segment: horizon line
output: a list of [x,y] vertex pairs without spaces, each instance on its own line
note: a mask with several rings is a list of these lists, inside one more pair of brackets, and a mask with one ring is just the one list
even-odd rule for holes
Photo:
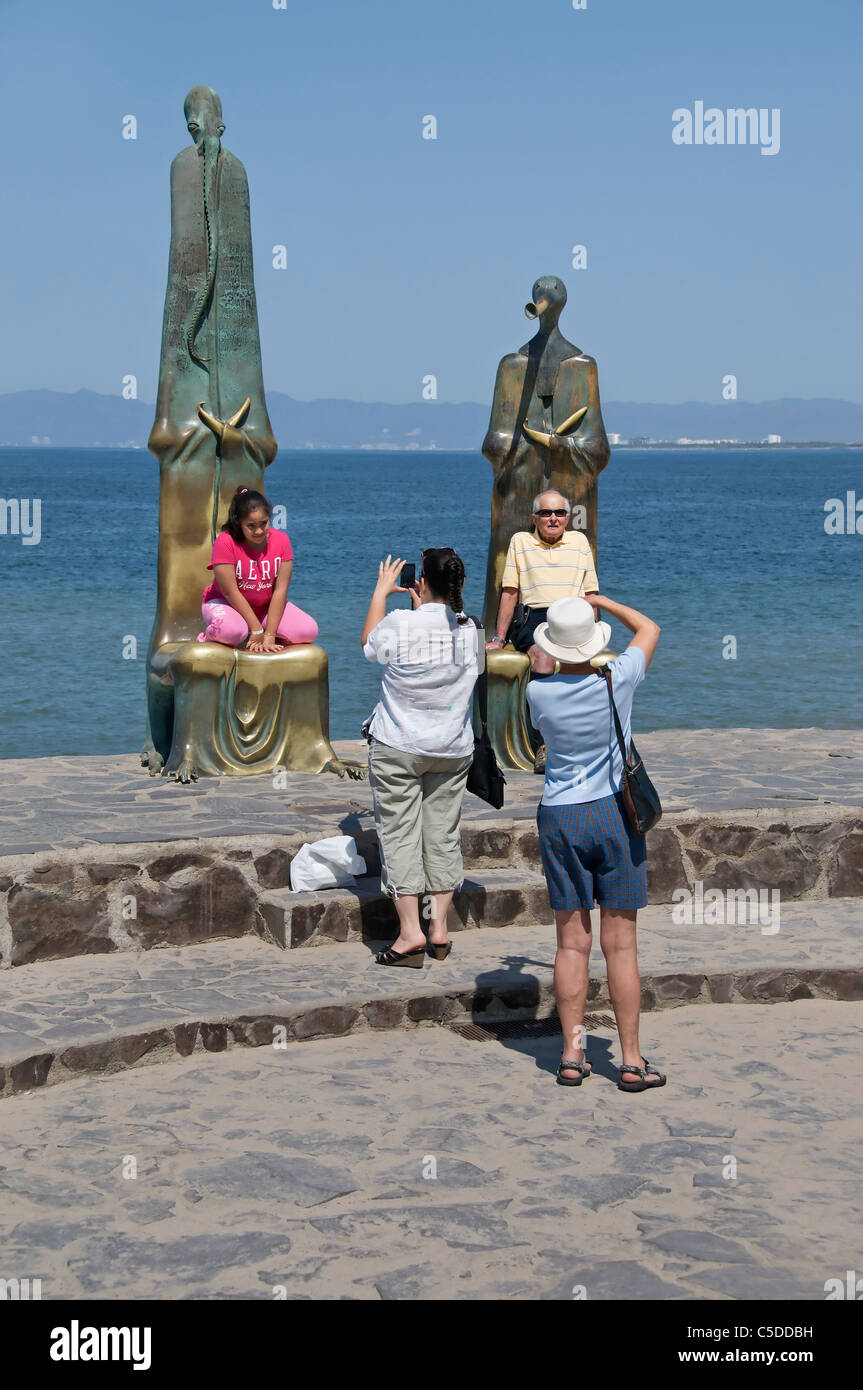
[[[863,402],[843,397],[813,396],[778,396],[759,400],[738,397],[731,400],[700,400],[693,397],[683,401],[642,401],[610,397],[603,402],[603,407],[624,405],[674,407],[686,405],[732,407],[736,405],[773,405],[789,401],[797,401],[809,404],[820,401],[844,405],[863,406]],[[490,402],[470,400],[426,400],[419,398],[410,401],[358,400],[354,398],[337,396],[295,397],[280,388],[270,388],[264,390],[264,396],[279,395],[299,404],[313,404],[331,401],[355,405],[399,407],[412,405],[429,406],[440,405],[490,407]],[[10,391],[0,392],[0,401],[9,397],[32,393],[48,393],[71,397],[80,394],[93,394],[106,399],[125,399],[121,392],[114,393],[97,390],[91,387],[79,387],[73,390],[60,390],[50,386],[20,388]],[[155,408],[156,403],[137,397],[131,397],[132,401]]]

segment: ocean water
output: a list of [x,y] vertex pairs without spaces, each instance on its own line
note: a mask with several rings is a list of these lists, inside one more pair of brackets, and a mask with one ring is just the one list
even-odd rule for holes
[[[729,450],[617,451],[600,479],[598,565],[601,591],[653,616],[663,629],[657,656],[637,699],[634,729],[863,726],[862,535],[827,535],[824,503],[852,491],[863,500],[863,451],[841,449]],[[158,465],[145,450],[0,448],[0,496],[41,499],[41,541],[28,547],[19,535],[0,534],[0,560],[6,651],[0,670],[0,757],[117,753],[139,749],[145,737],[145,661],[155,597]],[[267,496],[285,506],[296,559],[290,598],[315,616],[330,663],[331,737],[355,737],[376,698],[379,672],[362,658],[359,639],[379,560],[389,552],[417,561],[423,547],[451,544],[461,553],[468,573],[464,606],[481,612],[489,523],[491,468],[479,453],[388,453],[334,451],[281,453],[267,473]],[[619,650],[628,636],[616,625],[613,638]]]

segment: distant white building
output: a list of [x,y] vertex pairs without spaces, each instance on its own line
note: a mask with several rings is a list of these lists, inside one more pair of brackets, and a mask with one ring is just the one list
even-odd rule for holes
[[781,444],[781,436],[777,434],[768,434],[762,443],[769,444]]
[[615,446],[621,444],[621,438],[620,434],[616,433],[609,433],[607,437],[610,445]]

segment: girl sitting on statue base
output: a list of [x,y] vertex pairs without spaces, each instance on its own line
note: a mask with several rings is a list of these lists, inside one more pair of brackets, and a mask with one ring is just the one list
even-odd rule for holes
[[284,646],[314,642],[319,632],[316,620],[286,599],[293,570],[293,551],[288,534],[270,527],[271,504],[262,493],[241,486],[234,494],[226,521],[213,546],[209,567],[215,576],[202,595],[202,612],[206,627],[196,640],[236,647],[244,646],[251,653],[274,653]]

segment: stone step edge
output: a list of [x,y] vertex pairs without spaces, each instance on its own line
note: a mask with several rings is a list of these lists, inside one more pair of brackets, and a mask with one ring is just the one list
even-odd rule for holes
[[[555,1016],[553,981],[530,977],[518,986],[505,983],[485,988],[424,986],[424,993],[362,999],[359,994],[335,1003],[302,1005],[291,1011],[218,1015],[97,1038],[0,1061],[0,1098],[90,1075],[106,1075],[203,1053],[227,1051],[231,1046],[270,1046],[341,1037],[368,1031],[399,1031],[427,1025],[444,1026],[468,1023],[490,1024],[545,1019]],[[701,972],[642,973],[642,1012],[650,1012],[689,1004],[774,1003],[814,999],[857,1001],[863,999],[863,965],[834,965],[824,968],[761,965],[755,970]],[[611,1009],[605,977],[590,980],[587,1003],[595,1008]]]
[[[209,853],[235,859],[277,858],[283,862],[266,866],[271,882],[261,880],[262,886],[273,888],[288,884],[288,862],[304,844],[314,843],[325,829],[327,834],[344,833],[337,825],[315,828],[315,832],[262,830],[242,833],[224,829],[213,835],[196,833],[193,825],[187,834],[137,839],[89,840],[73,844],[0,846],[0,892],[4,878],[16,878],[24,867],[44,871],[65,866],[93,867],[98,873],[127,863],[131,857],[138,864]],[[660,824],[648,833],[648,849],[672,832],[685,853],[693,841],[705,865],[710,861],[744,855],[765,836],[776,846],[778,837],[798,837],[822,839],[829,845],[849,835],[863,836],[863,808],[852,803],[814,803],[709,810],[690,805],[664,811]],[[499,867],[512,856],[523,862],[538,862],[538,846],[534,805],[529,810],[509,808],[464,816],[460,824],[465,868]],[[351,830],[359,852],[379,867],[378,835],[373,822]],[[515,857],[510,852],[509,837],[515,837]],[[359,814],[371,817],[370,810]]]
[[[155,837],[80,840],[72,843],[0,845],[0,876],[12,873],[19,862],[54,864],[96,864],[133,855],[137,859],[208,850],[219,852],[246,850],[248,857],[258,857],[276,848],[290,856],[323,835],[294,830],[282,832],[268,827],[254,832],[220,828],[215,834],[197,833],[193,823],[186,833]],[[752,841],[763,835],[822,834],[834,827],[837,838],[846,828],[852,833],[863,833],[863,807],[853,802],[825,802],[815,800],[710,810],[690,804],[665,808],[660,824],[649,833],[648,845],[662,830],[677,830],[684,840],[703,829],[711,833],[730,829],[752,831]],[[500,846],[482,843],[494,835],[523,832],[535,837],[538,793],[531,805],[464,812],[461,823],[461,835],[480,842],[476,849],[481,859],[501,860]],[[360,853],[376,856],[377,833],[368,808],[358,810],[370,823],[350,830]],[[329,834],[349,832],[338,829],[350,802],[340,811],[334,806],[334,825],[315,829]],[[706,851],[706,857],[734,854],[734,849],[725,845]],[[463,844],[466,863],[476,847]]]
[[[0,859],[0,968],[54,958],[42,954],[41,942],[60,929],[76,938],[69,956],[182,944],[163,923],[179,916],[198,923],[196,941],[267,931],[257,906],[262,895],[287,886],[292,855],[309,836],[267,834],[65,847]],[[671,903],[677,891],[701,882],[704,888],[776,890],[786,902],[863,896],[863,813],[859,807],[835,806],[826,817],[822,808],[764,808],[732,812],[681,811],[665,817],[648,837],[648,891],[650,904]],[[466,872],[512,871],[535,874],[539,868],[538,839],[534,819],[503,816],[462,823]],[[229,904],[234,920],[230,930],[211,931],[212,903]],[[149,916],[150,926],[126,930],[128,903],[135,899],[139,921]],[[371,858],[376,835],[365,826],[354,837]]]
[[[258,932],[262,939],[286,951],[375,940],[398,931],[398,921],[392,899],[382,887],[379,876],[358,879],[355,888],[295,893],[285,887],[260,894],[258,908],[264,923]],[[474,869],[467,872],[462,887],[454,894],[449,920],[458,919],[460,925],[452,930],[490,930],[511,926],[553,926],[554,918],[548,902],[547,886],[543,874],[517,868]]]
[[[295,893],[287,888],[254,891],[245,886],[242,911],[232,921],[222,922],[215,893],[205,904],[208,919],[202,924],[201,902],[184,896],[174,917],[166,920],[159,910],[172,892],[144,889],[136,899],[136,921],[123,922],[126,899],[117,889],[103,931],[91,939],[85,931],[80,932],[74,948],[57,954],[50,929],[24,936],[27,954],[16,959],[16,937],[0,924],[0,973],[88,957],[125,956],[169,947],[178,949],[227,940],[256,939],[282,950],[359,943],[398,934],[397,915],[391,899],[381,888],[379,876],[363,876],[353,887]],[[537,872],[517,867],[471,869],[455,897],[452,912],[461,924],[454,930],[496,929],[505,926],[551,925],[553,921],[544,878]],[[231,912],[230,881],[221,884]],[[156,930],[147,933],[148,913]],[[182,923],[190,924],[188,935],[183,934]]]

